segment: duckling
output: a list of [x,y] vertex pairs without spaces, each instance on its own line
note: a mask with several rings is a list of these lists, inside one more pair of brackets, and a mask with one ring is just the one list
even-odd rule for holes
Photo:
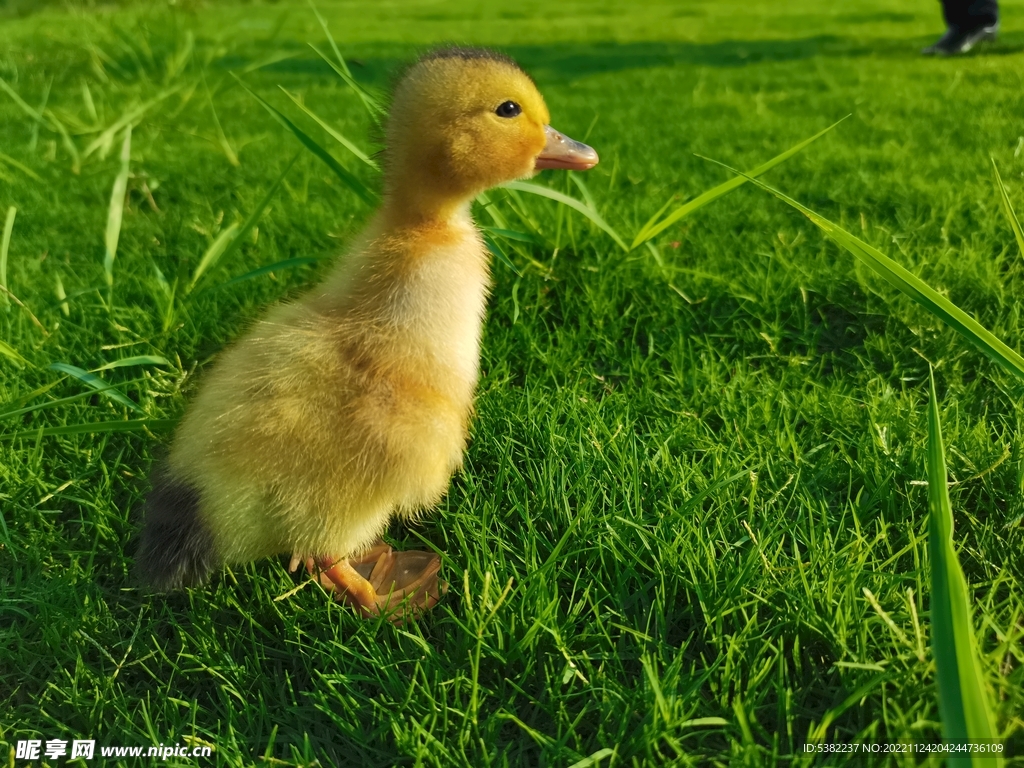
[[550,128],[548,108],[532,80],[508,57],[486,50],[447,47],[420,58],[397,84],[385,134],[384,200],[367,228],[322,282],[292,303],[277,306],[215,361],[178,427],[164,464],[156,470],[146,504],[136,563],[143,580],[161,591],[200,584],[220,566],[291,553],[291,571],[302,564],[342,601],[354,605],[362,615],[403,619],[434,606],[446,587],[437,579],[441,561],[434,552],[394,552],[380,537],[393,517],[414,519],[438,503],[462,462],[478,376],[482,322],[490,286],[488,252],[469,214],[472,198],[489,188],[550,168],[588,170],[599,162],[596,151]]

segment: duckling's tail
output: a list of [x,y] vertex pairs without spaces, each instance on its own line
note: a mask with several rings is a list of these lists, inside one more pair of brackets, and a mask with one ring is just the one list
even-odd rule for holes
[[212,536],[199,514],[200,495],[197,489],[174,477],[165,468],[154,472],[152,489],[145,502],[143,524],[136,559],[136,569],[143,582],[161,592],[201,584],[219,564]]

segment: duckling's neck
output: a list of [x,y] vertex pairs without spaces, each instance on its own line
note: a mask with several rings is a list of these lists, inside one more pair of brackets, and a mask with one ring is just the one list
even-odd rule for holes
[[426,193],[421,189],[411,188],[409,189],[387,189],[384,194],[384,204],[381,208],[381,218],[385,228],[394,229],[418,228],[422,226],[443,225],[458,219],[464,219],[469,209],[469,199],[459,196],[440,196]]
[[443,183],[436,178],[428,179],[409,179],[407,173],[401,182],[394,179],[388,179],[384,191],[384,200],[381,213],[385,226],[400,228],[436,225],[443,225],[456,219],[464,219],[473,196],[461,190],[445,189]]

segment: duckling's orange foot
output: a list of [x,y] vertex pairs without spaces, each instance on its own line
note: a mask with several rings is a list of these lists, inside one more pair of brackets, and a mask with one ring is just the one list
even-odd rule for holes
[[436,604],[447,590],[447,584],[439,581],[440,558],[432,552],[416,551],[395,552],[384,541],[379,541],[368,552],[357,558],[350,558],[334,561],[330,558],[320,558],[316,563],[320,568],[319,579],[324,588],[333,589],[338,600],[353,606],[366,618],[384,616],[394,623],[401,623],[410,618],[416,618]]

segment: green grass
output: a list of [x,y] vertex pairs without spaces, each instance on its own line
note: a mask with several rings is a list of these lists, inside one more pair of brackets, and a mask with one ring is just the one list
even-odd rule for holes
[[[603,229],[558,203],[513,190],[490,195],[505,227],[478,209],[479,222],[530,234],[535,243],[495,236],[511,264],[496,259],[476,422],[465,468],[435,516],[389,533],[396,544],[439,548],[451,590],[431,616],[404,628],[364,621],[273,559],[222,573],[208,587],[163,597],[137,590],[131,577],[134,517],[150,469],[205,365],[271,302],[309,285],[359,228],[371,209],[231,78],[233,72],[374,190],[378,176],[277,89],[279,85],[372,157],[376,129],[361,100],[307,43],[332,51],[308,4],[131,3],[74,10],[56,2],[29,16],[24,3],[0,9],[0,75],[27,108],[0,92],[0,216],[14,206],[0,319],[0,751],[22,739],[95,738],[100,745],[215,744],[215,764],[517,766],[737,764],[822,764],[804,742],[932,742],[942,737],[931,641],[926,465],[929,363],[935,367],[958,552],[971,593],[982,674],[1010,754],[1024,755],[1024,557],[1024,392],[1013,376],[835,245],[787,205],[748,183],[626,253]],[[849,113],[853,117],[762,178],[906,267],[1017,350],[1023,327],[1024,262],[1004,207],[1024,213],[1024,2],[1003,2],[1004,35],[989,55],[929,61],[916,53],[942,31],[937,3],[867,1],[626,3],[323,2],[319,6],[358,83],[379,94],[399,67],[430,44],[450,40],[502,47],[536,76],[559,128],[596,146],[603,162],[584,179],[601,217],[628,243],[673,194],[680,204],[731,177],[699,155],[751,170]],[[108,225],[127,123],[132,123],[127,196],[112,262]],[[225,233],[255,212],[297,152],[301,153],[249,233],[234,245]],[[584,200],[566,174],[549,172],[536,181]],[[88,424],[129,420],[130,431],[99,431]],[[875,757],[876,764],[910,765],[920,760]]]

